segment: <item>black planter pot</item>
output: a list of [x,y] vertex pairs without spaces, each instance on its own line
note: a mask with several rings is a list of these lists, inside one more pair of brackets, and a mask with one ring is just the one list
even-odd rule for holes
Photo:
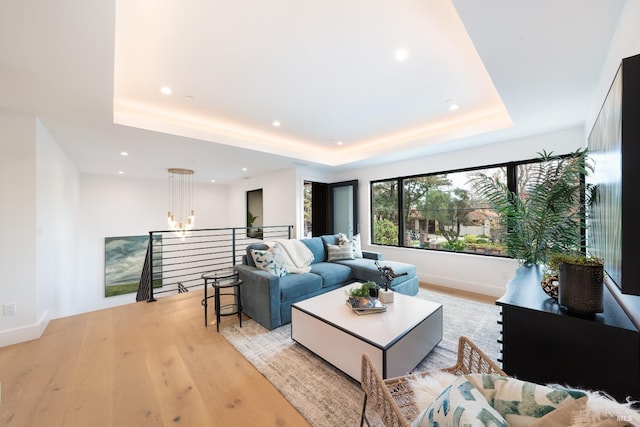
[[370,290],[369,288],[369,293],[370,297],[377,298],[378,298],[378,293],[379,289],[377,288],[373,289],[372,287]]
[[604,273],[602,265],[581,265],[566,263],[559,264],[559,293],[558,302],[565,307],[570,312],[581,315],[592,315],[603,312],[603,287]]

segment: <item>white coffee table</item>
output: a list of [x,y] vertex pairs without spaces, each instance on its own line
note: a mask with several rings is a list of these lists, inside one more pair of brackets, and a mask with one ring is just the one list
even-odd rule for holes
[[347,295],[344,290],[360,284],[354,284],[296,303],[292,305],[291,335],[294,340],[319,356],[356,380],[360,382],[361,360],[362,353],[368,353],[376,367],[385,379],[409,373],[442,339],[443,323],[443,310],[441,304],[401,294],[395,293],[393,303],[387,304],[387,312],[364,315],[355,314],[346,304]]

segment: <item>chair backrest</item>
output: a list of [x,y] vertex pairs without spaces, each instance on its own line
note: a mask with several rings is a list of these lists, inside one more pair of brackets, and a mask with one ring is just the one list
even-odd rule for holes
[[405,418],[390,392],[387,386],[371,360],[368,354],[362,354],[361,379],[361,386],[366,395],[366,403],[372,406],[381,418],[385,427],[409,427],[410,423]]
[[[366,395],[365,407],[367,403],[371,405],[382,419],[385,426],[409,426],[422,408],[417,408],[413,399],[413,394],[408,379],[415,376],[428,376],[430,371],[422,372],[384,380],[367,354],[362,354],[361,386]],[[460,336],[458,344],[458,352],[456,365],[439,370],[458,375],[477,373],[483,373],[507,376],[502,369],[466,337]],[[398,405],[398,398],[402,403]]]
[[455,366],[445,369],[449,372],[459,375],[478,373],[496,374],[503,376],[507,376],[505,372],[470,340],[466,337],[460,336],[458,345],[457,362]]

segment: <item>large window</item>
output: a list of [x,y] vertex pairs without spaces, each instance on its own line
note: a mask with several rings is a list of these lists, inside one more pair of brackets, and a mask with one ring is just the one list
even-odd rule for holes
[[498,216],[474,190],[469,181],[474,174],[482,173],[500,180],[522,197],[526,197],[523,190],[529,177],[530,172],[537,162],[531,161],[480,168],[391,179],[371,182],[372,243],[386,245],[497,255],[504,255],[506,251],[504,243],[501,239],[504,230]]
[[399,225],[398,205],[400,192],[398,192],[399,184],[398,180],[385,181],[375,182],[371,184],[372,190],[372,209],[371,209],[373,229],[372,238],[373,243],[388,245],[398,245]]

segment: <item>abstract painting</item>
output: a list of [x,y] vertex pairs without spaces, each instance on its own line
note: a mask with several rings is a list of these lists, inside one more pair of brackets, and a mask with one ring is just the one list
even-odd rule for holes
[[[149,240],[149,235],[140,235],[142,236],[105,237],[105,297],[137,292]],[[154,250],[154,260],[161,256],[161,252],[157,254]],[[162,272],[157,272],[154,268],[154,276]],[[159,284],[154,280],[154,288]],[[157,236],[158,240],[163,237]]]

